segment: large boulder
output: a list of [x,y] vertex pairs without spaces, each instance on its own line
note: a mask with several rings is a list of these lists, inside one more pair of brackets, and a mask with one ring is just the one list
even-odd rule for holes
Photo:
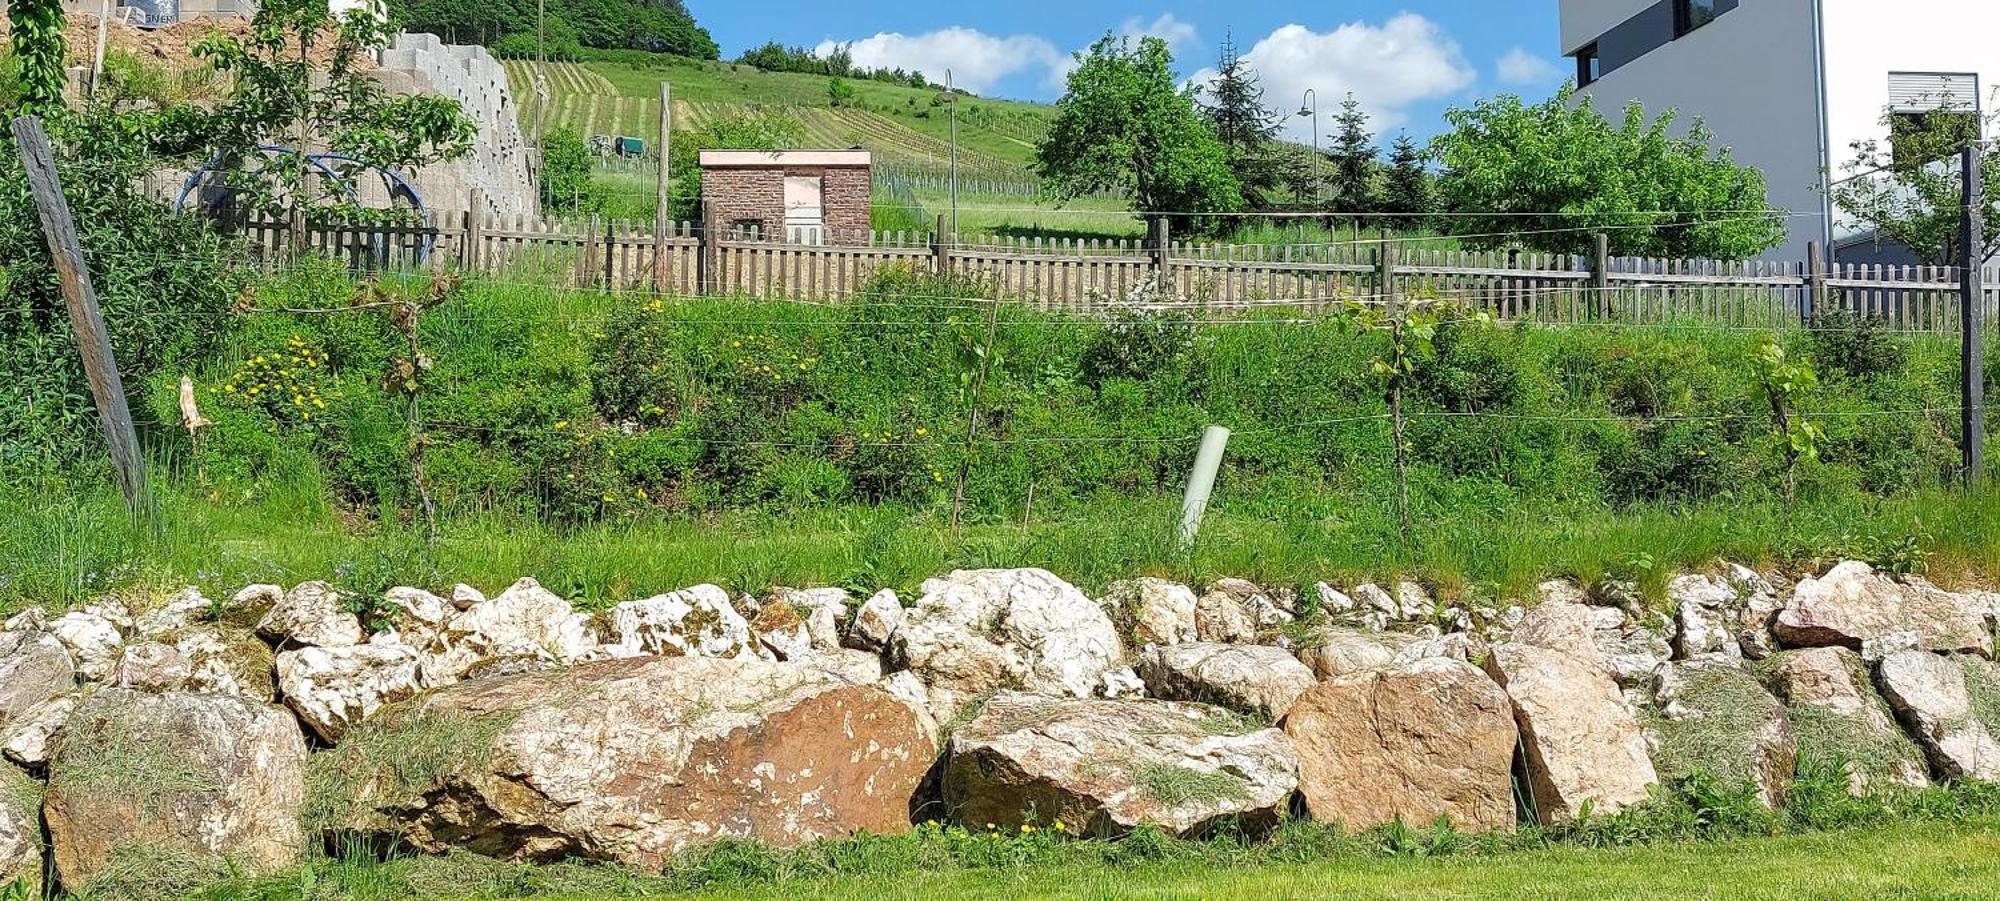
[[1312,817],[1356,831],[1398,820],[1423,826],[1445,816],[1458,828],[1480,831],[1511,830],[1515,818],[1511,769],[1518,734],[1507,694],[1478,668],[1456,660],[1433,658],[1399,667],[1344,676],[1315,686],[1300,697],[1282,723],[1299,756],[1301,789]]
[[1510,697],[1520,735],[1533,805],[1541,823],[1574,819],[1587,805],[1599,812],[1610,812],[1645,800],[1657,779],[1637,716],[1601,663],[1588,657],[1524,644],[1510,643],[1493,647],[1486,670]]
[[86,609],[68,612],[48,624],[48,629],[62,644],[72,658],[77,675],[85,681],[98,682],[111,678],[121,654],[124,637],[119,621],[110,616]]
[[44,860],[41,827],[41,801],[43,790],[42,784],[15,768],[0,766],[0,895],[11,898],[32,899],[42,897],[43,865]]
[[1101,604],[1126,637],[1139,647],[1150,644],[1166,646],[1197,641],[1197,596],[1187,586],[1161,579],[1148,577],[1112,585]]
[[174,693],[154,695],[106,687],[89,696],[73,714],[50,761],[45,813],[57,874],[66,889],[84,891],[101,872],[135,850],[224,863],[252,876],[296,865],[303,847],[300,819],[307,748],[296,720],[282,709],[227,696]]
[[1993,633],[1981,606],[1972,599],[1942,591],[1922,580],[1900,581],[1874,571],[1866,562],[1843,562],[1821,577],[1799,581],[1775,623],[1776,636],[1788,647],[1840,646],[1859,650],[1866,643],[1900,635],[1913,635],[1916,648],[1927,651],[1977,654],[1990,658],[1993,653]]
[[1879,663],[1878,676],[1882,691],[1903,724],[1924,750],[1936,775],[1948,779],[1967,778],[2000,782],[2000,702],[2000,669],[1988,662],[1964,657],[1949,657],[1913,650],[1891,654]]
[[976,697],[1010,687],[1053,696],[1086,698],[1101,690],[1105,675],[1121,664],[1124,648],[1109,617],[1078,589],[1043,569],[962,571],[924,583],[922,597],[892,639],[892,657],[926,681],[938,719],[948,721],[960,706]]
[[1772,683],[1777,695],[1784,701],[1801,750],[1801,764],[1810,756],[1828,764],[1838,760],[1846,765],[1850,792],[1858,796],[1883,786],[1921,788],[1929,784],[1922,750],[1899,726],[1890,707],[1871,682],[1867,666],[1857,652],[1844,648],[1818,648],[1780,653],[1772,661]]
[[0,727],[4,727],[46,702],[74,691],[78,685],[76,667],[65,644],[52,634],[38,630],[0,633]]
[[1298,652],[1299,659],[1321,680],[1393,666],[1403,654],[1420,641],[1417,637],[1398,633],[1373,632],[1328,625],[1315,630],[1306,636]]
[[247,627],[219,624],[193,626],[167,637],[190,665],[189,690],[200,693],[218,693],[238,696],[267,704],[275,700],[274,657],[270,647]]
[[1195,643],[1151,648],[1140,657],[1138,673],[1150,695],[1161,699],[1215,704],[1274,722],[1284,715],[1298,697],[1317,682],[1311,670],[1286,651],[1275,647]]
[[574,610],[569,602],[525,577],[494,598],[477,601],[456,613],[419,649],[422,654],[421,674],[425,687],[449,686],[478,668],[508,661],[522,661],[532,664],[566,664],[595,658],[605,653],[591,627],[589,614]]
[[1761,801],[1773,810],[1783,805],[1796,771],[1798,743],[1785,709],[1748,670],[1730,660],[1714,658],[1676,663],[1662,667],[1655,693],[1662,715],[1653,724],[1659,750],[1654,762],[1661,777],[1677,782],[1701,772],[1729,786],[1754,785]]
[[466,681],[384,712],[349,733],[340,747],[315,759],[329,779],[322,828],[389,833],[425,851],[460,848],[491,856],[540,861],[587,856],[659,871],[684,849],[733,837],[786,847],[862,831],[888,835],[908,828],[910,800],[937,753],[919,713],[880,687],[861,685],[805,666],[739,659],[643,657],[594,662],[563,669]]
[[1083,834],[1108,838],[1148,825],[1178,835],[1194,835],[1228,823],[1253,833],[1276,826],[1297,783],[1297,762],[1290,741],[1277,729],[1261,728],[1223,710],[1202,705],[1162,701],[1061,699],[1009,692],[991,698],[978,716],[952,734],[942,785],[945,810],[974,828],[989,823],[1009,830],[1022,826],[1047,827],[1058,821]]
[[1621,687],[1630,688],[1650,684],[1658,667],[1672,656],[1672,648],[1663,631],[1636,621],[1628,612],[1616,607],[1593,606],[1554,600],[1527,610],[1512,634],[1512,642],[1558,651],[1596,662],[1614,677]]
[[326,583],[314,581],[298,585],[276,602],[257,624],[257,632],[270,641],[293,646],[343,647],[359,644],[367,638],[357,615],[348,608],[339,593]]
[[1769,629],[1780,607],[1774,587],[1759,574],[1742,566],[1730,565],[1717,575],[1697,574],[1678,576],[1668,584],[1667,596],[1676,618],[1675,652],[1678,659],[1713,657],[1762,659],[1772,654],[1776,645]]
[[281,652],[276,659],[277,680],[284,702],[324,741],[337,744],[349,728],[387,704],[415,695],[420,690],[420,656],[415,650],[401,644],[372,644],[332,648],[309,647]]
[[860,606],[843,640],[843,645],[848,648],[879,654],[889,649],[892,637],[902,624],[906,612],[894,590],[885,589],[872,596]]
[[734,659],[756,657],[757,647],[750,624],[732,605],[726,591],[714,585],[700,585],[684,590],[615,606],[611,615],[611,638],[622,656],[658,655]]

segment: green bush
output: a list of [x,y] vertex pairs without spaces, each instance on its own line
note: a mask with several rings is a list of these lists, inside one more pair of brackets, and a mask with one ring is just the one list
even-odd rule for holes
[[1810,321],[1810,355],[1824,373],[1838,372],[1863,380],[1880,378],[1903,370],[1909,360],[1907,350],[1893,335],[1885,318],[1836,309],[1816,313]]

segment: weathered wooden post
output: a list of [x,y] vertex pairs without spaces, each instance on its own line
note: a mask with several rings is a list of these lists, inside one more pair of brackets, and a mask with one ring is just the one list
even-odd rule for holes
[[957,236],[947,234],[947,217],[941,214],[937,218],[932,245],[934,273],[941,277],[948,277],[951,273],[951,243]]
[[1963,201],[1959,245],[1961,249],[1960,296],[1962,343],[1961,388],[1964,480],[1968,488],[1978,487],[1983,477],[1984,401],[1983,379],[1984,295],[1983,275],[1985,240],[1983,229],[1984,207],[1980,147],[1968,146],[1961,154]]
[[1807,291],[1801,312],[1801,321],[1810,322],[1819,311],[1828,301],[1828,267],[1825,252],[1817,241],[1808,243],[1807,252]]
[[669,283],[668,242],[671,231],[671,189],[670,156],[672,117],[670,84],[663,81],[659,87],[660,114],[658,122],[657,149],[659,157],[656,192],[656,212],[654,224],[654,250],[652,264],[652,289],[655,294],[665,294]]
[[1591,299],[1586,305],[1589,317],[1592,321],[1604,318],[1609,306],[1609,294],[1611,282],[1611,260],[1609,234],[1600,232],[1595,236],[1592,275]]
[[60,285],[72,329],[127,506],[134,513],[141,512],[147,489],[144,463],[128,403],[93,284],[81,248],[71,210],[63,193],[50,144],[39,117],[25,116],[13,120],[12,127]]

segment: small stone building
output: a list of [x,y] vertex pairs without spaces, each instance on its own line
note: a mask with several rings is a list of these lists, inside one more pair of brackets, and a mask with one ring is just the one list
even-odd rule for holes
[[739,233],[756,233],[766,239],[813,244],[852,240],[871,229],[872,154],[865,150],[753,151],[713,150],[700,153],[703,203],[716,227]]

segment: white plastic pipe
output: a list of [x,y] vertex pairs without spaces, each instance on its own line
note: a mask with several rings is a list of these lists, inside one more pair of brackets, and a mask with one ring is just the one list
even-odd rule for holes
[[1180,529],[1180,537],[1183,548],[1191,547],[1195,542],[1213,490],[1231,433],[1229,429],[1219,426],[1211,426],[1205,432],[1186,490]]

